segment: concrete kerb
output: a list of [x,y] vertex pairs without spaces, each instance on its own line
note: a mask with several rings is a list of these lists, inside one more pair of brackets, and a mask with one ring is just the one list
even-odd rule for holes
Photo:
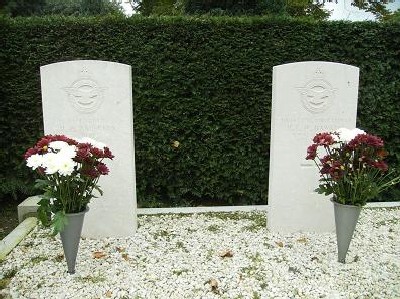
[[37,218],[33,217],[28,217],[21,223],[9,234],[2,240],[0,242],[0,260],[3,260],[9,252],[11,252],[13,248],[17,246],[32,229],[36,226],[38,222]]
[[[28,198],[20,204],[18,206],[18,217],[21,223],[7,236],[0,242],[0,260],[4,259],[7,254],[12,251],[13,248],[18,245],[29,232],[39,223],[35,217],[27,217],[36,214],[40,197],[38,196],[33,196]],[[146,215],[169,214],[167,213],[176,214],[180,213],[183,214],[201,213],[214,212],[239,212],[262,211],[268,212],[268,205],[258,205],[256,206],[228,206],[206,207],[157,208],[145,208],[137,209],[138,215]],[[395,202],[377,202],[369,203],[364,207],[369,208],[387,208],[400,207],[400,201]]]
[[[268,205],[254,205],[252,206],[226,206],[204,207],[186,207],[164,208],[141,208],[137,209],[138,215],[149,215],[158,214],[177,213],[181,213],[185,214],[194,213],[219,212],[236,212],[243,211],[241,212],[260,211],[268,211]],[[28,198],[24,201],[18,205],[18,218],[21,223],[27,216],[35,215],[37,210],[40,197],[38,196],[33,196]],[[367,203],[366,208],[381,208],[400,207],[400,200],[395,202],[375,202]]]
[[[268,205],[257,205],[255,206],[226,206],[204,207],[185,207],[163,208],[141,208],[137,209],[137,214],[140,215],[164,214],[171,213],[179,213],[188,214],[195,213],[218,212],[248,212],[257,210],[262,211],[268,211]],[[38,208],[38,203],[40,200],[40,196],[33,196],[28,198],[24,201],[18,205],[18,217],[20,222],[24,220],[28,214],[30,216],[35,214]]]
[[26,218],[27,218],[27,215],[33,215],[37,214],[38,204],[40,200],[40,196],[32,196],[27,198],[24,201],[18,205],[17,209],[18,215],[18,219],[20,223]]

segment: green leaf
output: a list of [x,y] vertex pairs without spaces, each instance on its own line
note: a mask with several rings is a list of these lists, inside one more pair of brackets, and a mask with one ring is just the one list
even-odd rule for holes
[[38,189],[43,189],[41,190],[48,188],[46,187],[50,186],[50,182],[48,180],[38,179],[34,182],[36,182],[34,186],[34,187]]
[[51,191],[46,191],[46,192],[41,195],[40,195],[42,199],[49,200],[52,198],[54,198],[54,196]]
[[41,198],[39,202],[38,203],[39,206],[38,211],[38,217],[42,224],[47,227],[48,226],[50,225],[51,208],[50,205],[50,199],[49,197],[45,195],[41,195]]
[[45,227],[48,227],[50,224],[51,223],[50,218],[50,211],[48,208],[48,206],[40,205],[37,211],[38,218]]
[[49,204],[49,200],[51,199],[47,196],[41,195],[41,198],[39,202],[37,203],[41,206],[48,206]]
[[[98,185],[95,185],[94,188],[95,189],[99,192],[102,197],[103,193],[103,192]],[[94,195],[93,197],[95,197]]]
[[53,234],[53,236],[57,234],[64,230],[65,225],[68,223],[68,220],[66,216],[64,211],[59,211],[55,213],[52,223],[53,229],[52,236]]

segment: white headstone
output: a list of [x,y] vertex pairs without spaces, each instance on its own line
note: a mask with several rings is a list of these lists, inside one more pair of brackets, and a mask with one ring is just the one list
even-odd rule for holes
[[55,63],[40,67],[41,77],[43,113],[45,134],[62,134],[74,138],[89,137],[104,143],[108,146],[115,157],[112,161],[108,160],[109,174],[100,178],[99,184],[104,193],[101,197],[92,199],[89,205],[90,209],[85,217],[82,235],[93,238],[132,236],[137,230],[136,202],[135,155],[134,141],[132,99],[131,69],[129,65],[111,62],[88,60],[80,60]]
[[273,68],[271,139],[269,185],[269,194],[268,201],[269,205],[268,222],[269,227],[272,231],[285,232],[307,231],[314,232],[331,232],[335,230],[334,221],[333,206],[327,196],[318,194],[314,191],[318,186],[320,176],[317,168],[313,161],[305,160],[307,149],[316,133],[335,130],[341,127],[354,128],[356,124],[359,72],[357,67],[337,63],[312,61],[280,65]]

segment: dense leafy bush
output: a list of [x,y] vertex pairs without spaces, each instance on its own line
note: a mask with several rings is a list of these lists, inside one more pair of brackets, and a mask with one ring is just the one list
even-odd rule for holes
[[267,203],[270,130],[270,109],[273,65],[298,61],[320,60],[344,63],[360,67],[360,80],[358,126],[385,139],[391,154],[389,161],[400,167],[400,59],[400,26],[396,24],[329,22],[319,22],[255,17],[239,18],[190,18],[176,17],[152,18],[134,17],[127,19],[114,17],[100,18],[21,18],[0,20],[0,59],[1,88],[0,117],[0,163],[2,167],[0,188],[4,194],[17,181],[29,186],[32,181],[21,157],[25,149],[32,145],[42,133],[42,123],[39,66],[72,59],[97,59],[125,63],[132,66],[138,195],[141,206],[149,206],[220,203],[227,204],[263,204]]

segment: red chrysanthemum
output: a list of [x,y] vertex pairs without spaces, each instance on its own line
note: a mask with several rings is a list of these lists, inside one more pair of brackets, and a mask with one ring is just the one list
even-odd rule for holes
[[107,158],[112,160],[114,157],[114,155],[113,155],[108,147],[104,147],[104,158]]
[[314,144],[310,145],[307,149],[307,155],[306,160],[314,160],[316,158],[318,145],[317,144]]
[[319,133],[313,138],[313,142],[318,145],[332,145],[335,141],[332,135],[328,132],[323,132],[325,133]]
[[107,175],[109,173],[109,169],[108,168],[104,163],[100,162],[96,167],[97,171],[101,174],[99,175]]

